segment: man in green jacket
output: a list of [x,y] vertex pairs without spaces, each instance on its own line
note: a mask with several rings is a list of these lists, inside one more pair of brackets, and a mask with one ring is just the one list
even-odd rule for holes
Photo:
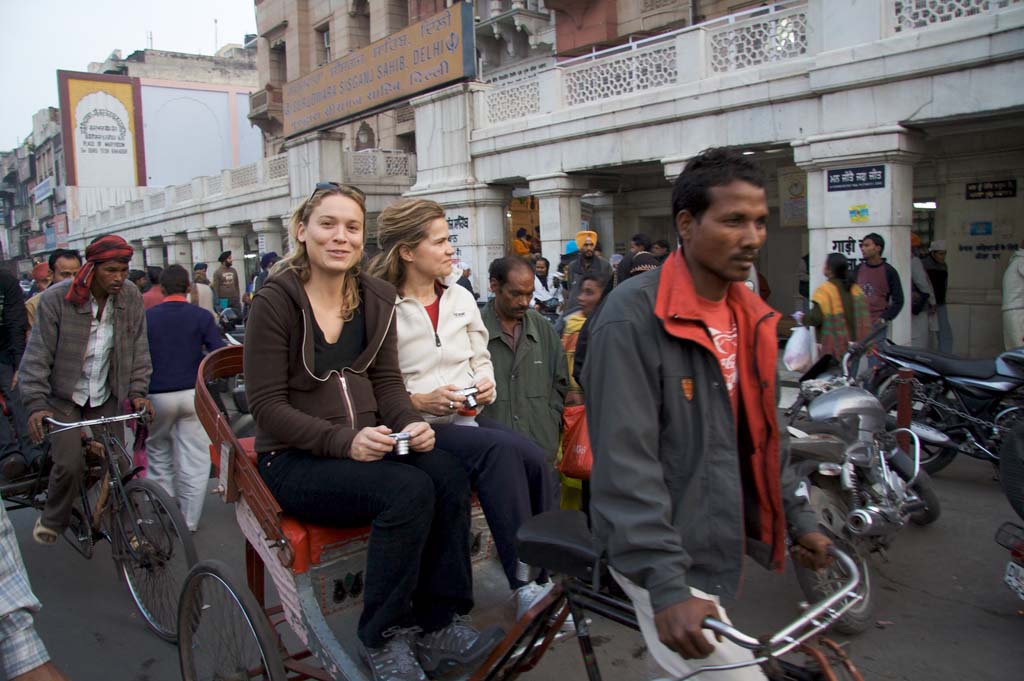
[[531,307],[534,289],[534,273],[529,263],[515,255],[494,260],[489,267],[490,287],[495,296],[483,310],[482,317],[489,334],[488,348],[495,373],[497,400],[487,408],[487,415],[531,438],[543,448],[553,463],[558,451],[564,400],[568,387],[568,372],[564,353],[558,336],[546,319]]

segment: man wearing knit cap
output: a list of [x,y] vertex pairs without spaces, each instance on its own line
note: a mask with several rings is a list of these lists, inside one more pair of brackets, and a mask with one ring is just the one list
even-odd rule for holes
[[273,266],[280,260],[280,256],[275,251],[270,251],[262,255],[260,262],[260,272],[256,274],[253,280],[252,293],[255,293],[261,287],[268,277]]
[[953,349],[952,331],[946,306],[946,295],[948,284],[948,271],[946,261],[946,245],[944,240],[936,240],[931,242],[928,255],[922,259],[922,263],[931,282],[935,295],[935,306],[937,326],[937,338],[936,347],[940,352],[952,353]]
[[241,315],[241,300],[240,281],[238,273],[233,266],[232,251],[228,250],[221,253],[218,259],[220,265],[214,273],[211,286],[213,290],[216,303],[220,309],[231,306]]
[[[141,293],[127,278],[133,248],[120,236],[108,235],[93,241],[86,250],[86,263],[74,278],[52,286],[41,296],[36,321],[19,369],[19,383],[29,415],[28,430],[34,442],[41,442],[45,436],[44,419],[49,416],[64,422],[116,415],[123,400],[130,400],[133,409],[153,412],[146,397],[152,372]],[[68,525],[73,501],[85,468],[79,432],[71,430],[50,436],[52,464],[45,508],[32,533],[40,544],[53,544]]]
[[581,287],[581,278],[587,274],[593,274],[599,277],[602,288],[606,287],[612,279],[613,269],[609,261],[595,254],[598,238],[597,232],[583,230],[576,234],[575,241],[579,250],[577,258],[569,264],[567,282],[569,293],[565,298],[566,302],[566,308],[563,312],[572,312],[579,308],[578,299]]

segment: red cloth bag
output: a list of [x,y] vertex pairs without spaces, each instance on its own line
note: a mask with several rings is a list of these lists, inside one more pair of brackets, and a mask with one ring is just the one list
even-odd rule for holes
[[563,433],[562,456],[558,469],[565,477],[583,480],[590,480],[593,461],[593,456],[587,426],[587,422],[584,405],[566,406],[563,412]]

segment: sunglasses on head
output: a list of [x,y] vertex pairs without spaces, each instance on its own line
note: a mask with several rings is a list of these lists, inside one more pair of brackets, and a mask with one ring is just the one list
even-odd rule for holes
[[340,190],[354,194],[359,196],[360,200],[365,201],[365,193],[357,187],[352,185],[334,182],[318,182],[309,198],[307,204],[314,198],[317,192],[322,191],[327,191]]

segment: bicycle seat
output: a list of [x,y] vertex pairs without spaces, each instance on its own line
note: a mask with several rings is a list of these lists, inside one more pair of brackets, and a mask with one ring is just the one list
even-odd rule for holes
[[571,510],[554,510],[537,515],[522,524],[517,533],[517,549],[520,560],[530,565],[590,582],[599,558],[583,512]]
[[[280,523],[284,534],[294,549],[295,557],[290,569],[298,575],[307,572],[311,566],[318,565],[323,558],[326,551],[357,541],[364,542],[368,540],[370,527],[347,528],[322,526],[302,522],[286,515],[282,515]],[[238,439],[247,457],[256,465],[257,457],[254,446],[255,437]]]
[[953,355],[891,344],[887,344],[880,352],[899,358],[926,365],[942,375],[953,377],[963,377],[981,379],[989,379],[997,374],[995,359],[969,359]]

